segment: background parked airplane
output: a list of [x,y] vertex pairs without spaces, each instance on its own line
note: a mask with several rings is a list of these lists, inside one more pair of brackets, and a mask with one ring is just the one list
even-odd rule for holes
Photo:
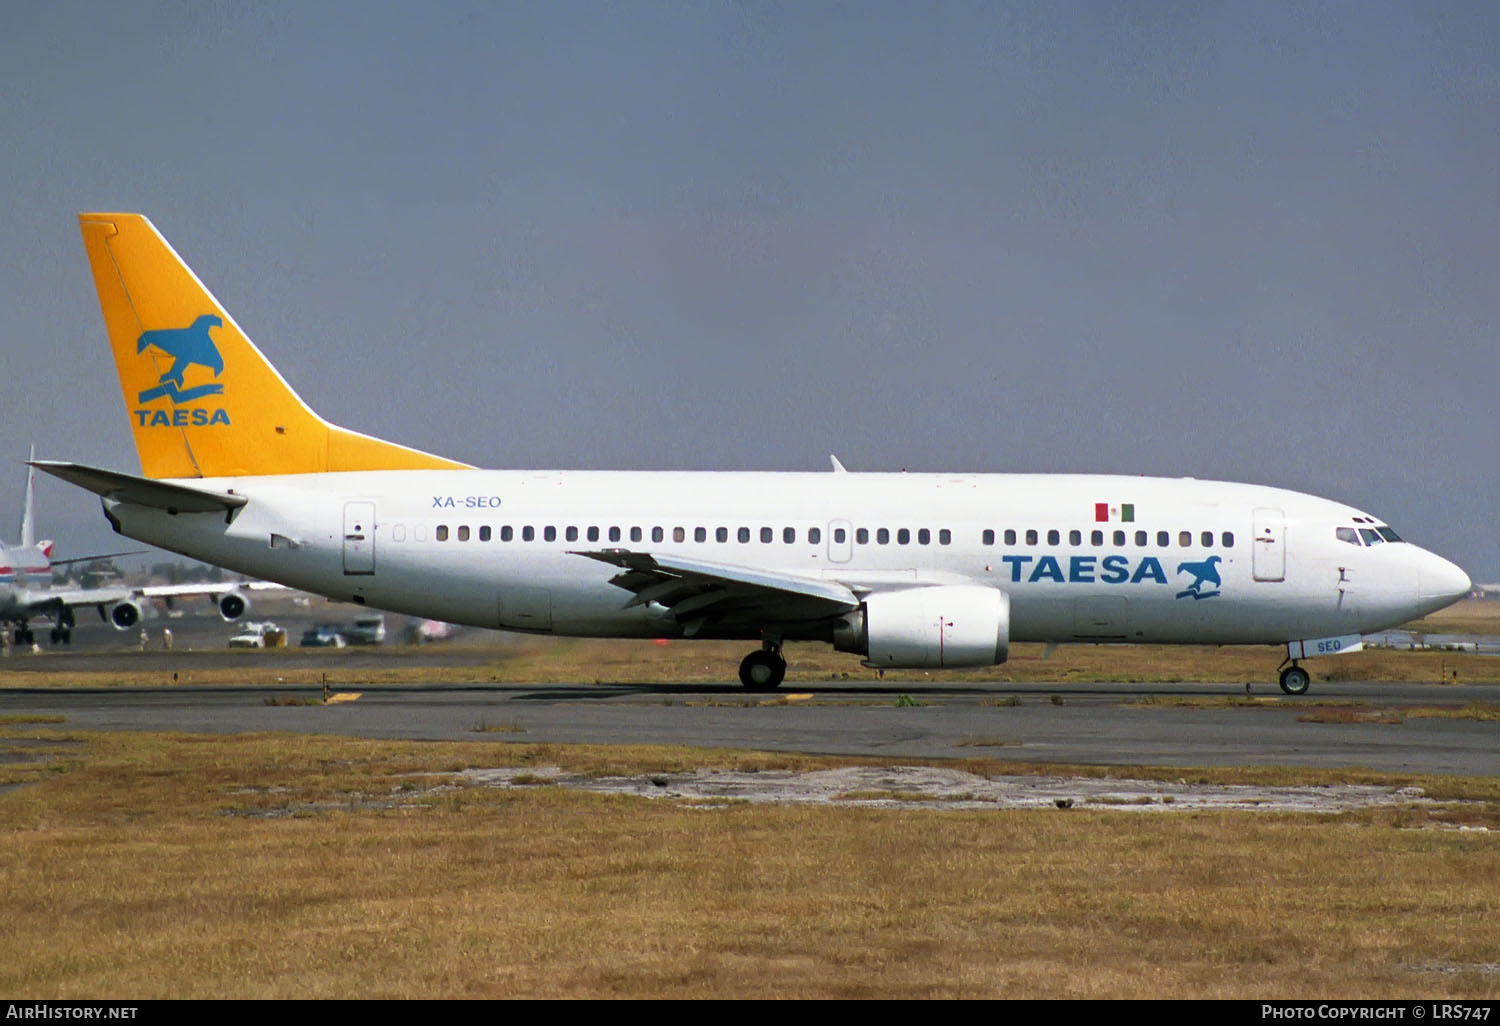
[[212,596],[224,620],[235,620],[249,607],[243,592],[246,585],[228,584],[192,584],[137,587],[118,585],[95,587],[60,586],[53,583],[54,572],[57,568],[136,554],[142,550],[51,560],[53,542],[35,540],[34,489],[34,468],[28,467],[19,544],[9,545],[0,540],[0,629],[10,629],[13,643],[31,646],[37,639],[30,621],[41,618],[52,621],[49,637],[53,644],[70,644],[78,608],[95,607],[101,617],[121,631],[135,626],[142,617],[142,600],[156,599],[169,602],[179,597]]

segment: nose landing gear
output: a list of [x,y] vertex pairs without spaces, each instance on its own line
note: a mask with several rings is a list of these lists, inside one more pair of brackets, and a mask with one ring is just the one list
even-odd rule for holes
[[1293,660],[1291,665],[1284,668],[1280,675],[1279,684],[1284,693],[1295,696],[1306,694],[1310,684],[1310,674]]

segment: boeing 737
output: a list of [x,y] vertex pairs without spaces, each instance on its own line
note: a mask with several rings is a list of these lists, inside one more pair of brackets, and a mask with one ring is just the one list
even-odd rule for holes
[[141,601],[148,598],[170,602],[179,597],[210,596],[215,600],[223,619],[236,620],[248,607],[239,585],[188,584],[141,587],[114,586],[96,587],[55,587],[52,582],[52,571],[57,567],[132,554],[119,552],[52,561],[52,541],[35,541],[34,519],[34,469],[28,469],[19,546],[8,546],[0,541],[0,630],[11,624],[11,637],[16,645],[33,645],[37,640],[30,621],[41,617],[53,621],[49,639],[54,645],[71,643],[77,608],[92,607],[119,631],[135,626],[142,617]]
[[97,494],[116,532],[184,555],[343,601],[455,624],[571,636],[739,639],[759,643],[740,664],[740,680],[750,690],[774,690],[785,676],[784,641],[820,639],[881,669],[979,667],[1003,663],[1014,641],[1286,645],[1279,685],[1288,693],[1302,694],[1311,680],[1301,659],[1360,648],[1362,635],[1441,609],[1469,592],[1470,580],[1458,566],[1401,538],[1377,516],[1335,501],[1254,484],[1122,476],[850,473],[835,462],[829,473],[487,471],[332,425],[305,404],[147,219],[134,213],[81,214],[80,223],[141,465],[140,476],[60,461],[35,465]]

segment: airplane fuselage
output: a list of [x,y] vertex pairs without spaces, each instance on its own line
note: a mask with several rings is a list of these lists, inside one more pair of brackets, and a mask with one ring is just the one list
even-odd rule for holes
[[[106,500],[111,518],[123,534],[199,559],[339,600],[473,626],[604,637],[748,637],[759,631],[710,626],[701,631],[611,583],[618,569],[579,553],[639,549],[845,585],[858,595],[928,586],[985,584],[1010,597],[1010,640],[1200,643],[1270,643],[1381,630],[1449,604],[1468,584],[1461,570],[1440,557],[1405,542],[1358,543],[1358,530],[1376,519],[1341,503],[1271,487],[1210,481],[1115,476],[840,473],[513,471],[365,471],[183,481],[203,490],[233,491],[250,501],[235,513],[178,513]],[[786,637],[824,637],[827,625],[788,622]]]

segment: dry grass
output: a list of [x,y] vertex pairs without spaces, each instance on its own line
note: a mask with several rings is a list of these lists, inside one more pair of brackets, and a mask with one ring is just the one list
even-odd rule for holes
[[[412,744],[302,737],[94,735],[41,782],[0,796],[0,992],[31,997],[500,997],[504,996],[857,997],[1004,996],[1141,997],[1500,997],[1493,961],[1500,851],[1496,833],[1432,829],[1434,814],[1412,809],[1336,817],[1179,813],[898,811],[651,802],[541,787],[505,791],[441,786],[471,765],[669,773],[705,765],[745,770],[829,766],[835,761],[804,756],[509,744]],[[1456,798],[1484,798],[1463,814],[1494,823],[1494,781],[1447,781]]]

